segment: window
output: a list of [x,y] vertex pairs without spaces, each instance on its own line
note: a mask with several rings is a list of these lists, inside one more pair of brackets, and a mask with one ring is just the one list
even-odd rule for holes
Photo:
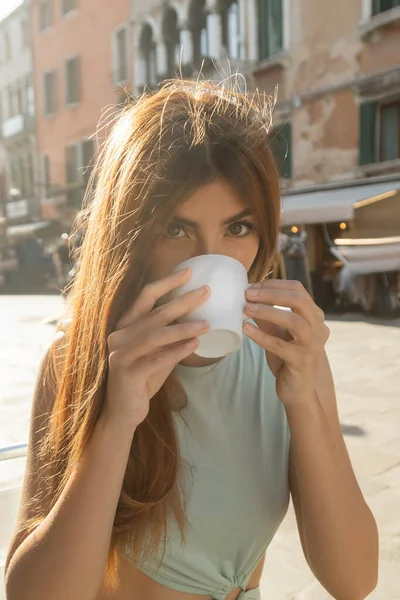
[[394,160],[400,158],[400,101],[380,107],[379,116],[379,126],[380,136],[379,145],[380,161],[385,161]]
[[154,87],[157,82],[157,68],[156,45],[152,28],[147,22],[143,26],[140,37],[140,50],[144,63],[144,76],[145,84],[150,87]]
[[11,60],[12,57],[11,42],[10,36],[8,31],[4,31],[4,57],[6,62]]
[[27,197],[27,193],[26,176],[25,162],[22,156],[19,160],[20,180],[20,188],[22,197],[25,198]]
[[29,74],[25,81],[25,113],[33,117],[35,113],[34,96],[34,90],[32,78]]
[[374,16],[383,12],[385,12],[397,6],[400,6],[400,0],[372,0],[372,12],[373,16]]
[[378,104],[374,102],[366,102],[360,105],[360,136],[359,159],[360,165],[364,165],[400,159],[400,100],[385,104]]
[[222,30],[222,43],[229,57],[233,59],[240,59],[240,32],[239,9],[239,5],[237,1],[228,0],[224,0],[222,4],[221,14]]
[[292,128],[291,123],[286,123],[282,125],[275,127],[270,135],[271,143],[271,149],[273,153],[279,172],[281,178],[291,178],[292,174],[292,153],[291,149],[292,145]]
[[67,190],[67,201],[70,206],[81,206],[82,200],[82,188],[80,184],[81,179],[79,171],[78,171],[80,163],[79,158],[79,144],[75,144],[65,147],[65,167]]
[[39,30],[42,31],[52,26],[54,22],[53,5],[53,0],[41,0],[39,7]]
[[15,116],[14,97],[14,93],[13,89],[10,85],[7,90],[7,101],[8,105],[7,114],[7,118],[11,118]]
[[87,139],[82,142],[82,165],[83,181],[86,188],[89,181],[93,168],[93,163],[95,147],[93,139]]
[[61,12],[63,16],[76,9],[77,7],[77,0],[61,0]]
[[66,180],[67,184],[78,183],[79,179],[78,166],[78,146],[75,144],[65,148],[65,156],[66,176]]
[[49,155],[45,154],[44,156],[43,154],[43,179],[44,193],[44,197],[47,198],[49,197],[49,189],[51,184],[51,180],[50,161]]
[[207,22],[207,15],[206,11],[205,0],[192,0],[190,4],[189,13],[189,26],[192,33],[193,53],[193,58],[194,64],[200,66],[202,59],[208,56],[209,48]]
[[174,77],[175,72],[175,68],[180,51],[180,34],[178,26],[178,17],[175,9],[170,6],[166,6],[163,17],[162,26],[163,40],[166,46],[167,64],[167,73],[162,75],[166,75],[169,77]]
[[22,115],[24,111],[23,104],[23,94],[22,85],[20,82],[16,84],[15,96],[16,94],[16,114],[18,115]]
[[81,99],[81,70],[80,57],[75,57],[70,59],[65,62],[65,101],[66,105],[69,105],[79,103]]
[[34,174],[33,159],[33,155],[29,154],[27,158],[27,179],[28,195],[33,197],[34,193]]
[[57,102],[57,74],[55,70],[44,74],[44,115],[51,115],[57,112],[58,103]]
[[29,38],[28,21],[24,19],[25,20],[21,20],[21,43],[22,49],[26,49],[28,47],[29,43]]
[[258,0],[259,43],[259,56],[260,60],[267,59],[283,50],[283,4],[284,0]]
[[127,81],[129,77],[128,73],[127,52],[127,33],[126,28],[122,28],[117,31],[116,36],[116,80],[119,82],[123,81]]

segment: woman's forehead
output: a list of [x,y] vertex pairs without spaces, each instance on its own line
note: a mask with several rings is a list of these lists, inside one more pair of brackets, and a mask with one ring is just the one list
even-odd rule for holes
[[240,196],[233,187],[221,179],[210,183],[200,188],[176,209],[175,215],[184,218],[200,222],[211,218],[217,218],[222,220],[242,211],[247,207],[246,203]]

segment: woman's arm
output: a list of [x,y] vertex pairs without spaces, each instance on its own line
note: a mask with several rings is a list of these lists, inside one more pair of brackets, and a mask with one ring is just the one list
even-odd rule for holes
[[[377,582],[378,562],[378,533],[374,518],[366,504],[354,475],[340,428],[332,377],[324,348],[329,336],[329,330],[324,322],[324,315],[301,284],[295,281],[267,280],[247,290],[248,305],[245,312],[257,322],[257,328],[247,322],[244,327],[248,336],[265,349],[268,363],[275,376],[277,393],[285,408],[291,433],[290,470],[290,484],[304,553],[315,575],[333,597],[339,600],[362,600],[372,591]],[[282,311],[275,306],[288,307],[292,311]]]
[[[150,408],[150,400],[159,390],[178,363],[195,351],[198,346],[197,336],[208,329],[208,324],[203,322],[174,324],[177,319],[201,305],[210,293],[208,286],[190,292],[175,300],[155,308],[157,301],[190,279],[191,271],[187,269],[146,285],[117,323],[116,328],[108,337],[108,369],[106,394],[100,417],[82,456],[61,495],[42,523],[24,541],[16,535],[9,554],[6,576],[7,600],[95,600],[101,587],[112,534],[113,525],[133,439],[138,425],[146,419]],[[36,418],[43,413],[42,399],[52,395],[53,399],[43,403],[52,406],[54,402],[54,382],[48,391],[43,391],[43,370],[39,377],[35,395],[25,488],[19,524],[29,517],[28,501],[34,493],[41,465],[37,463],[36,452],[43,430]]]
[[[11,545],[6,567],[6,592],[8,600],[95,600],[101,586],[109,547],[113,523],[133,436],[132,427],[124,427],[123,422],[110,417],[105,412],[100,418],[79,464],[58,501],[38,528],[23,540],[16,533]],[[37,451],[46,421],[55,398],[50,385],[42,386],[46,360],[39,375],[34,398],[28,456],[21,507],[19,513],[17,527],[30,517],[29,501],[37,491],[37,476],[40,466],[37,457]]]
[[309,402],[297,406],[292,405],[287,413],[291,436],[290,465],[290,485],[302,546],[308,563],[314,574],[331,595],[338,600],[362,600],[376,587],[378,572],[378,534],[375,520],[363,497],[354,474],[341,431],[336,404],[333,381],[327,358],[324,353],[318,372],[315,397]]

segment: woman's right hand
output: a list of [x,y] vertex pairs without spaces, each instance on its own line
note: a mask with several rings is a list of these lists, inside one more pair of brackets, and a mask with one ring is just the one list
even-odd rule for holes
[[144,286],[135,302],[119,321],[114,332],[108,337],[109,359],[109,367],[106,398],[104,409],[108,415],[135,429],[147,416],[151,399],[159,390],[176,365],[195,351],[198,346],[197,336],[206,332],[209,326],[205,321],[174,324],[177,319],[199,306],[208,298],[210,291],[207,286],[188,293],[175,300],[154,308],[158,300],[173,290],[185,284],[190,278],[191,270],[185,270]]

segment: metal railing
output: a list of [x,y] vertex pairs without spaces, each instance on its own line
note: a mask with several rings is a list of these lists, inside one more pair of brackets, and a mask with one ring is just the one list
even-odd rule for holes
[[25,443],[20,443],[2,447],[0,447],[0,462],[3,461],[18,458],[25,457],[27,453],[27,448],[28,444],[24,442]]

